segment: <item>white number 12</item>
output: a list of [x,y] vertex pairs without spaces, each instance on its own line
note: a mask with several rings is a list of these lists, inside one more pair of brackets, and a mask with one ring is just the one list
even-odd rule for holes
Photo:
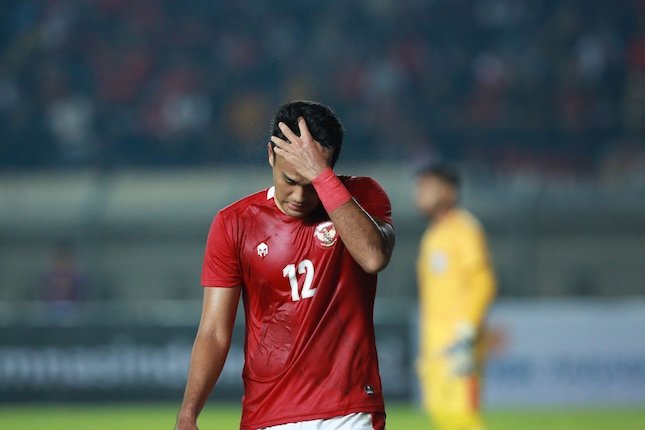
[[284,267],[283,272],[283,276],[289,278],[292,300],[297,302],[301,299],[311,298],[315,294],[316,288],[311,288],[314,275],[314,267],[312,262],[308,259],[303,259],[298,265],[298,274],[302,275],[305,274],[305,278],[301,296],[299,293],[299,287],[296,275],[296,267],[294,264],[290,264]]

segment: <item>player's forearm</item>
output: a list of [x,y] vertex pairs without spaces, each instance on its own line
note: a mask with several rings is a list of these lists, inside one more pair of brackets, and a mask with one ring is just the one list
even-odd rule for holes
[[392,228],[388,225],[380,226],[353,198],[330,213],[330,218],[345,246],[356,262],[368,273],[377,273],[385,268],[389,262],[394,244],[394,237]]
[[231,341],[230,336],[214,336],[198,331],[193,348],[187,384],[182,404],[178,418],[178,422],[182,421],[195,422],[208,398],[219,376],[224,365]]
[[392,227],[384,222],[382,226],[362,208],[351,195],[345,186],[334,173],[332,169],[328,167],[312,179],[312,183],[337,232],[349,252],[359,265],[368,273],[377,273],[387,266],[394,246],[394,233]]
[[495,280],[492,272],[484,267],[471,274],[470,281],[471,288],[469,312],[468,318],[470,323],[478,328],[482,325],[487,313],[496,293]]

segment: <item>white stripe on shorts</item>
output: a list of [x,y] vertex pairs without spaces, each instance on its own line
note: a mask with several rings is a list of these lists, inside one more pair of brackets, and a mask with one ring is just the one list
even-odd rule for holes
[[264,428],[258,430],[373,430],[372,413],[353,413],[348,415],[326,419],[319,419],[278,425]]

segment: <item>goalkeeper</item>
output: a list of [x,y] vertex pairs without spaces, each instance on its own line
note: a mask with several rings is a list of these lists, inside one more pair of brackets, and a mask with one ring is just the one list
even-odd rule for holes
[[420,307],[420,352],[418,367],[425,406],[439,430],[484,430],[479,408],[480,383],[484,354],[481,343],[484,320],[488,309],[495,295],[495,282],[489,259],[485,237],[480,224],[471,214],[457,206],[459,185],[459,174],[453,166],[446,164],[435,164],[426,167],[419,172],[416,185],[416,201],[418,209],[432,221],[422,238],[418,263]]

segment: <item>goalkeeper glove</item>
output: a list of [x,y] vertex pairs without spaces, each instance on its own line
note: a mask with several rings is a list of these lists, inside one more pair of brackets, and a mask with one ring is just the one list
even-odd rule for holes
[[451,361],[451,369],[454,375],[462,377],[471,375],[475,370],[476,365],[475,354],[475,349],[476,331],[472,324],[465,322],[458,324],[456,331],[456,340],[446,349],[444,353]]

